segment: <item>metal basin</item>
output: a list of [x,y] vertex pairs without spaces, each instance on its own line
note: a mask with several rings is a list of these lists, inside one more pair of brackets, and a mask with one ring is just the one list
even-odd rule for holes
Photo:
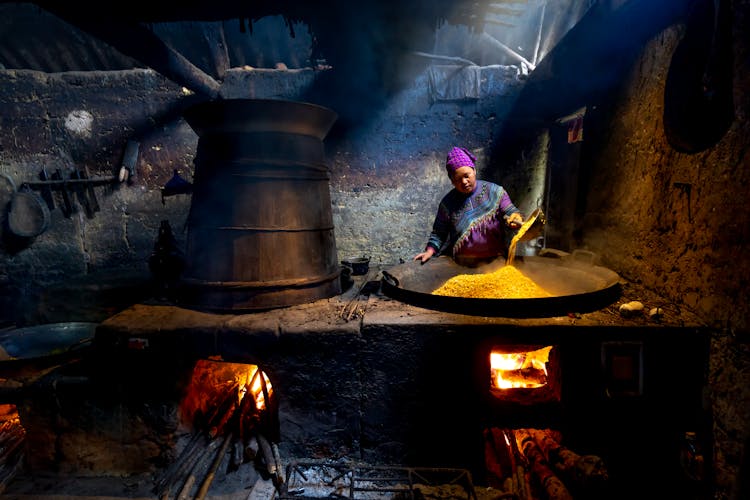
[[99,323],[87,322],[67,322],[37,325],[9,330],[0,333],[0,377],[10,378],[32,376],[46,368],[66,363],[80,357],[92,346],[95,330]]
[[382,292],[393,298],[412,305],[447,312],[484,316],[498,316],[520,318],[562,316],[569,313],[594,311],[610,305],[617,300],[621,292],[619,275],[608,269],[591,263],[591,256],[583,257],[575,252],[571,254],[548,256],[533,256],[517,257],[513,265],[553,296],[542,298],[518,298],[496,299],[456,297],[433,295],[432,291],[456,275],[486,273],[495,270],[505,262],[493,263],[475,268],[470,268],[458,265],[451,258],[444,256],[434,258],[423,264],[417,261],[408,262],[383,271]]

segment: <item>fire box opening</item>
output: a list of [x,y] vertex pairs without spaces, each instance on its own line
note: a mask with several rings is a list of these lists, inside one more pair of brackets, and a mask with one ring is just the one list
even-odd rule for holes
[[542,401],[560,401],[560,379],[559,358],[555,346],[538,346],[510,345],[508,346],[494,346],[489,352],[490,376],[490,391],[495,397],[505,400],[516,400],[521,403],[534,403]]
[[494,347],[490,355],[490,360],[492,380],[492,386],[497,389],[520,388],[537,388],[547,385],[548,376],[547,365],[552,345],[531,351],[513,352],[503,352]]
[[273,430],[273,423],[276,419],[274,391],[270,379],[257,365],[225,362],[220,360],[197,360],[184,397],[179,406],[181,423],[193,431],[206,431],[212,437],[222,435],[233,434],[244,440],[250,439],[251,435],[258,432],[275,434]]
[[15,404],[0,404],[0,464],[2,464],[1,484],[5,484],[13,474],[21,465],[23,461],[26,431],[21,423],[18,410]]

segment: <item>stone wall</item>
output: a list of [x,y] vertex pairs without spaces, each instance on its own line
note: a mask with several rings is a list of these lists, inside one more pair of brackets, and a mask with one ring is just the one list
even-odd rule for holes
[[[148,69],[118,72],[42,74],[25,71],[0,71],[2,113],[0,127],[8,132],[0,137],[0,171],[11,177],[18,188],[25,182],[37,181],[42,168],[52,175],[58,168],[66,179],[72,169],[87,168],[90,176],[114,179],[112,183],[95,189],[101,210],[89,217],[73,196],[74,214],[63,216],[61,192],[57,192],[47,231],[33,239],[19,239],[4,228],[0,276],[8,322],[31,323],[88,319],[100,320],[112,313],[112,304],[96,311],[96,298],[82,304],[75,299],[82,287],[93,287],[94,296],[104,289],[127,288],[133,293],[119,299],[115,307],[134,303],[148,293],[148,261],[162,220],[168,220],[180,245],[184,246],[190,195],[162,198],[160,190],[176,172],[191,182],[197,136],[182,118],[182,111],[200,99]],[[446,151],[456,143],[472,149],[483,163],[485,152],[523,81],[516,67],[491,66],[463,75],[425,73],[393,97],[386,109],[359,109],[356,124],[349,120],[331,132],[326,142],[336,243],[339,257],[370,255],[373,264],[394,264],[423,250],[439,198],[451,187],[443,167]],[[223,98],[266,98],[310,101],[310,88],[321,73],[311,70],[230,70],[221,89]],[[117,182],[128,140],[140,144],[134,175],[125,182]],[[528,172],[521,169],[508,179],[510,185],[525,186]],[[10,199],[11,188],[0,178],[3,206]],[[522,207],[531,205],[520,193],[515,202]],[[352,111],[333,109],[346,118]]]
[[[664,125],[665,86],[672,57],[684,34],[684,26],[677,26],[664,32],[649,43],[623,83],[620,94],[612,104],[597,110],[596,116],[587,121],[586,138],[591,140],[587,154],[591,175],[583,223],[583,246],[600,254],[606,266],[616,269],[623,277],[656,291],[665,299],[664,308],[686,308],[696,312],[717,331],[713,344],[706,405],[712,407],[714,417],[715,467],[718,498],[741,498],[747,495],[738,479],[747,473],[747,445],[750,432],[750,393],[748,336],[750,263],[744,250],[750,234],[750,215],[745,200],[750,180],[747,158],[750,133],[747,115],[750,104],[747,37],[735,37],[733,75],[734,122],[717,143],[700,151],[685,153],[678,152],[668,143]],[[747,21],[738,7],[734,33],[747,32]]]

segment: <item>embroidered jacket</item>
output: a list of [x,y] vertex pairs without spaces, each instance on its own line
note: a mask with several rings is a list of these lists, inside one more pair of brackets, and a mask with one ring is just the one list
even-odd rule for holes
[[510,199],[509,195],[501,186],[487,181],[477,180],[475,190],[468,196],[454,189],[447,193],[440,202],[427,245],[433,248],[437,254],[441,253],[450,254],[455,258],[459,256],[475,258],[493,258],[506,253],[509,241],[506,237],[506,226],[504,218],[513,213],[520,212]]

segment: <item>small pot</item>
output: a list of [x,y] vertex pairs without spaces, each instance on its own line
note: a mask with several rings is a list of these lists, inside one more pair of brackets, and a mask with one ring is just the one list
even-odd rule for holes
[[370,257],[351,257],[353,258],[348,258],[341,261],[341,264],[348,267],[352,270],[352,275],[363,275],[367,273],[369,269],[369,265]]

